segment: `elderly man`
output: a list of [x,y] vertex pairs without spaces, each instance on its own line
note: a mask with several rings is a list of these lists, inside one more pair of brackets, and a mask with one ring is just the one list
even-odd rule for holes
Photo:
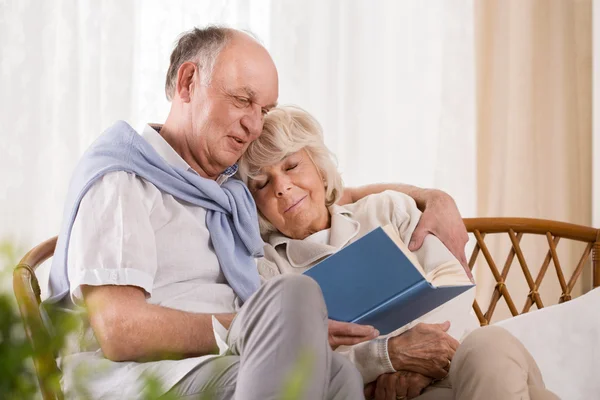
[[[81,397],[80,386],[90,398],[139,398],[145,376],[157,377],[166,391],[186,399],[208,393],[215,399],[278,399],[294,382],[295,370],[301,378],[301,399],[356,399],[364,397],[361,378],[351,363],[330,348],[371,339],[379,333],[371,327],[330,321],[319,289],[311,279],[288,275],[260,285],[253,258],[262,252],[254,204],[246,189],[238,180],[227,180],[237,171],[236,162],[250,143],[261,134],[263,117],[276,103],[278,95],[277,70],[268,52],[249,35],[232,29],[213,27],[185,32],[174,49],[166,81],[166,92],[173,105],[163,126],[147,126],[139,134],[122,121],[107,130],[86,152],[74,173],[65,210],[65,218],[50,274],[50,302],[68,301],[87,309],[80,346],[61,359],[64,392],[69,396]],[[435,233],[464,261],[466,234],[453,201],[441,191],[427,191],[403,185],[376,185],[344,192],[345,203],[391,187],[411,194],[426,212],[411,247],[419,247],[426,233]]]

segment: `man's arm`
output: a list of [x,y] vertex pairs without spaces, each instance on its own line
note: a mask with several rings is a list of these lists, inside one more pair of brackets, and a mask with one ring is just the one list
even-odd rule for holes
[[439,238],[442,242],[460,262],[471,279],[472,275],[468,267],[464,249],[468,239],[468,235],[460,213],[452,197],[440,190],[419,188],[414,186],[403,184],[373,184],[355,188],[345,188],[341,198],[338,203],[341,205],[355,202],[368,195],[382,192],[386,190],[393,190],[406,194],[414,199],[419,209],[423,212],[420,221],[411,237],[409,248],[412,252],[422,247],[425,235],[432,234]]
[[425,189],[406,184],[396,183],[378,183],[352,188],[344,188],[342,196],[338,202],[341,205],[353,203],[369,195],[380,193],[387,190],[391,190],[403,193],[413,198],[421,211],[425,211],[426,202],[434,193],[430,192],[438,192],[445,193],[438,190]]
[[[144,361],[162,359],[174,359],[212,354],[217,353],[217,345],[214,337],[211,314],[198,314],[181,311],[147,303],[142,289],[132,286],[91,286],[83,285],[82,290],[91,325],[105,357],[113,361]],[[329,343],[334,348],[341,345],[349,346],[378,337],[379,333],[374,327],[329,320]],[[215,314],[216,319],[228,330],[235,314]]]
[[[104,286],[82,286],[82,291],[89,315],[91,326],[106,358],[115,361],[144,361],[157,359],[180,358],[213,354],[217,352],[217,345],[213,334],[211,315],[185,312],[147,303],[143,290],[133,286],[121,286],[108,285]],[[228,328],[235,314],[219,314],[215,316],[224,327]]]

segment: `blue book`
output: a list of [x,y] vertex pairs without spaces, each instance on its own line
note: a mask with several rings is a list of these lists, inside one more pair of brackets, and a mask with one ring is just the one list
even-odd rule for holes
[[437,308],[474,287],[462,268],[457,268],[456,263],[449,269],[444,270],[444,265],[428,274],[424,272],[415,257],[408,250],[391,226],[373,230],[358,240],[325,259],[303,273],[317,281],[322,290],[330,319],[374,326],[383,335],[390,333]]

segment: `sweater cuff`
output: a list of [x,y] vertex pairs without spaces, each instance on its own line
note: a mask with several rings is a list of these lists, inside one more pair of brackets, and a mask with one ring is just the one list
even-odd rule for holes
[[388,354],[387,345],[388,338],[378,338],[352,347],[349,356],[363,377],[363,382],[366,384],[376,380],[382,374],[396,372],[392,365]]
[[382,365],[384,365],[386,369],[387,370],[383,373],[392,373],[397,372],[393,366],[392,362],[389,356],[388,347],[388,342],[390,338],[388,335],[387,337],[380,339],[383,343],[383,348],[381,351],[381,356],[380,357]]

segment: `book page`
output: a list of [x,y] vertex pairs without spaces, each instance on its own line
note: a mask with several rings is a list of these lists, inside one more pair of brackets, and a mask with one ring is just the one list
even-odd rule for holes
[[424,269],[420,264],[415,254],[410,251],[407,246],[402,240],[396,232],[395,228],[390,223],[382,228],[383,230],[398,247],[420,273],[424,277],[427,279]]
[[426,276],[426,278],[433,286],[438,287],[448,286],[471,285],[472,283],[461,264],[454,260],[443,264],[437,267]]
[[436,287],[449,286],[471,285],[472,283],[463,268],[457,260],[454,260],[441,264],[428,274],[426,274],[424,269],[420,264],[415,254],[410,251],[405,243],[401,239],[392,225],[388,224],[382,228],[385,232],[411,262],[426,280]]

